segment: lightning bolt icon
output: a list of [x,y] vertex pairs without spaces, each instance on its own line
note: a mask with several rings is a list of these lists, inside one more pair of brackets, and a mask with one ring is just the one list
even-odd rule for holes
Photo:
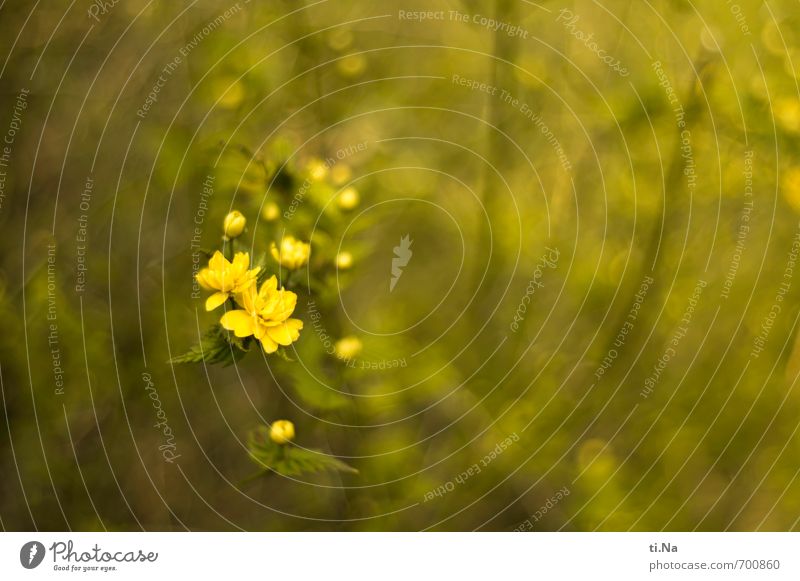
[[393,248],[394,254],[392,261],[392,270],[391,268],[392,277],[390,281],[390,292],[392,292],[399,279],[403,272],[403,268],[408,264],[413,254],[410,248],[413,243],[408,234],[401,238],[399,245]]

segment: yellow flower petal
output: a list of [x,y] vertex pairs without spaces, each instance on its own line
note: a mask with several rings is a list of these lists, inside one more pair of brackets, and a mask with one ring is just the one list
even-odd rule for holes
[[225,313],[220,320],[220,324],[226,329],[233,332],[238,337],[247,337],[253,334],[255,325],[253,317],[245,311],[241,310],[233,310]]
[[277,322],[282,322],[288,318],[293,313],[296,306],[297,299],[297,295],[290,291],[282,290],[280,293],[278,300],[272,309],[271,318]]
[[205,304],[206,311],[211,311],[215,309],[224,303],[227,299],[229,295],[225,292],[217,292],[209,296]]
[[223,255],[220,251],[216,251],[212,257],[209,261],[209,268],[213,271],[221,271],[224,267],[227,262]]
[[266,334],[267,327],[263,323],[259,318],[255,319],[254,330],[253,335],[260,341]]
[[241,293],[236,296],[236,300],[246,311],[251,313],[255,311],[255,302],[257,295],[255,281],[252,281],[249,286],[243,289]]
[[197,273],[195,277],[199,285],[205,290],[216,290],[216,287],[210,279],[211,272],[208,268],[204,268]]
[[275,275],[274,275],[269,278],[263,282],[261,288],[259,292],[264,296],[266,296],[270,293],[276,290],[278,286],[277,279]]
[[237,252],[235,255],[232,263],[234,267],[242,272],[246,271],[249,265],[249,253],[243,252]]
[[266,353],[274,353],[278,349],[278,344],[273,341],[268,335],[264,335],[260,340],[262,347]]

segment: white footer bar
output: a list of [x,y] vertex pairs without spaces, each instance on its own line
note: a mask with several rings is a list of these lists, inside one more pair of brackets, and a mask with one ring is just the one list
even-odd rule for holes
[[251,577],[284,581],[314,579],[355,581],[359,580],[496,579],[695,579],[699,580],[800,579],[800,534],[794,533],[6,533],[0,534],[0,579],[176,579],[190,574],[206,580],[218,574],[232,581]]

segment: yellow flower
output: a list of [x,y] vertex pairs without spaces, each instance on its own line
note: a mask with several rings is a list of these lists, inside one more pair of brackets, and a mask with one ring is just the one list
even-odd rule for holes
[[196,276],[196,280],[204,289],[217,291],[208,298],[205,305],[207,311],[213,310],[225,302],[230,296],[241,292],[254,283],[261,267],[249,270],[249,253],[238,252],[234,257],[233,262],[230,262],[217,250],[209,261],[208,267],[199,271]]
[[340,269],[344,270],[348,269],[352,266],[353,262],[353,258],[351,253],[347,251],[344,251],[337,254],[336,261],[336,266]]
[[240,212],[235,210],[226,215],[223,222],[223,228],[224,234],[227,239],[234,239],[241,235],[245,228],[246,224],[246,217]]
[[277,420],[272,423],[269,434],[272,441],[278,444],[283,444],[287,443],[293,439],[295,435],[295,429],[293,423],[287,420]]
[[337,357],[344,360],[348,360],[356,356],[361,352],[363,345],[359,338],[355,336],[348,336],[342,338],[335,343],[334,348]]
[[273,241],[271,248],[271,253],[274,259],[281,265],[291,270],[295,270],[300,268],[308,262],[310,253],[310,245],[298,240],[291,236],[285,236],[281,241],[280,250]]
[[280,207],[276,203],[272,202],[268,202],[263,208],[261,214],[262,219],[268,222],[274,221],[278,219],[280,215]]
[[348,187],[339,194],[337,201],[339,207],[344,210],[352,210],[359,204],[360,198],[358,191],[352,187]]
[[265,352],[272,353],[276,351],[279,345],[288,346],[299,338],[299,333],[304,323],[298,319],[289,318],[295,309],[297,298],[296,293],[278,288],[277,278],[273,275],[262,284],[258,291],[255,282],[235,298],[242,308],[226,312],[220,320],[220,324],[240,338],[254,336],[260,341]]

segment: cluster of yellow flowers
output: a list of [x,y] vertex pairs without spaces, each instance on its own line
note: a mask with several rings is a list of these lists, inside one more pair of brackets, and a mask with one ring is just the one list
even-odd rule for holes
[[[332,283],[333,267],[338,271],[350,270],[356,264],[357,246],[333,252],[332,240],[343,214],[354,212],[362,200],[357,188],[345,184],[351,177],[350,166],[313,159],[302,166],[254,157],[263,170],[268,192],[274,191],[274,195],[259,208],[260,220],[270,224],[269,233],[282,231],[294,217],[293,233],[319,232],[313,263],[310,242],[287,234],[269,243],[267,256],[252,260],[248,252],[240,251],[238,239],[247,229],[247,219],[242,212],[235,210],[228,213],[222,222],[223,246],[210,257],[208,265],[195,274],[196,282],[209,293],[204,305],[207,311],[224,310],[217,323],[204,334],[199,344],[172,360],[179,363],[200,362],[232,364],[257,341],[265,353],[283,355],[282,347],[288,347],[299,340],[304,323],[294,316],[299,298],[293,290],[303,295],[304,291],[299,282],[300,269],[308,268],[309,279],[308,292],[318,303],[320,309],[331,308],[332,295],[323,291]],[[295,426],[289,419],[279,419],[250,431],[248,442],[249,453],[262,469],[291,476],[328,470],[355,473],[354,468],[335,458],[318,450],[294,446]],[[337,339],[333,352],[313,348],[312,344],[304,354],[313,362],[334,354],[343,364],[339,373],[361,352],[362,344],[358,337],[350,335]],[[308,195],[303,206],[297,197],[291,197],[291,191],[298,188]],[[317,226],[312,219],[317,211],[326,215],[322,225]]]
[[[250,258],[248,253],[238,251],[230,262],[220,251],[216,251],[209,261],[208,266],[197,273],[196,278],[201,287],[214,293],[208,297],[205,306],[207,311],[212,311],[230,299],[233,307],[224,313],[220,320],[221,326],[239,338],[254,337],[260,342],[265,352],[273,353],[281,346],[288,346],[298,339],[304,323],[298,319],[290,318],[296,308],[297,294],[279,287],[276,275],[269,277],[259,287],[257,282],[261,267],[250,268]],[[300,268],[307,263],[310,253],[310,245],[287,236],[282,241],[279,249],[273,244],[272,255],[279,264],[292,270]],[[226,216],[223,226],[226,239],[231,240],[241,235],[246,224],[245,216],[235,211]]]

